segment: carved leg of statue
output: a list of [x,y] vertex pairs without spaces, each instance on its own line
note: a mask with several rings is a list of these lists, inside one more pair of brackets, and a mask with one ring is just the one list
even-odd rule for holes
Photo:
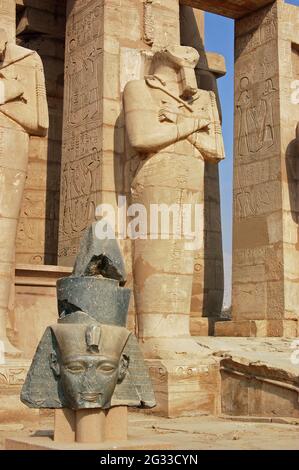
[[15,247],[18,223],[27,171],[28,153],[29,137],[25,132],[7,128],[2,133],[0,152],[0,175],[1,179],[0,200],[0,334],[1,348],[5,353],[5,357],[16,357],[20,355],[19,351],[13,347],[7,337],[7,322],[11,290],[14,282],[15,264]]
[[[194,261],[195,251],[188,248],[188,238],[173,239],[173,230],[172,217],[170,215],[170,239],[162,240],[163,227],[159,226],[157,230],[157,240],[135,240],[134,249],[134,274],[135,296],[138,318],[139,337],[143,344],[143,351],[147,359],[172,359],[183,354],[190,356],[199,353],[200,348],[190,336],[190,312],[194,267]],[[203,204],[203,191],[204,163],[200,160],[187,156],[170,155],[161,154],[153,157],[147,161],[135,179],[132,192],[134,202],[145,206],[149,215],[151,210],[151,204],[165,204],[169,207],[175,203],[180,209],[180,218],[182,222],[182,212],[184,204],[191,204],[194,212],[194,204]]]

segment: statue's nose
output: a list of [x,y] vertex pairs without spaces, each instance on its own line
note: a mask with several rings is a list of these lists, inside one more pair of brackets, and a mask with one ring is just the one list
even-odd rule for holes
[[95,366],[90,366],[92,367],[89,367],[85,374],[83,384],[89,389],[90,389],[96,386],[97,382],[96,377],[97,377],[96,370]]

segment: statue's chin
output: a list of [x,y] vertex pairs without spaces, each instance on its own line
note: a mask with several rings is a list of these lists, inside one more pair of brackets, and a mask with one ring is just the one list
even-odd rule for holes
[[86,392],[80,394],[81,398],[81,399],[83,402],[94,403],[101,403],[102,401],[102,394],[97,392]]

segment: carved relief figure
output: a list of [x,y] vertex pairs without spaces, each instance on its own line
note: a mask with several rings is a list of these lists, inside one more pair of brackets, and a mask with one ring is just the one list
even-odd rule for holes
[[273,101],[276,90],[273,85],[273,80],[270,78],[265,80],[264,91],[255,104],[252,95],[252,85],[247,77],[243,77],[240,81],[240,93],[236,106],[239,113],[238,146],[238,155],[245,156],[256,153],[262,150],[267,150],[273,146],[275,142],[274,116],[273,111]]
[[7,355],[17,353],[6,338],[6,323],[11,286],[14,281],[15,246],[17,226],[22,200],[27,170],[30,135],[45,136],[48,128],[48,113],[42,62],[37,53],[18,46],[8,41],[6,31],[0,29],[0,82],[3,93],[3,99],[0,105],[0,127],[6,131],[0,133],[0,174],[1,180],[0,209],[0,228],[2,249],[0,255],[0,268],[1,272],[0,281],[0,340],[4,342],[5,350]]
[[238,144],[238,152],[240,156],[245,156],[249,154],[249,141],[248,143],[249,133],[247,119],[247,114],[250,107],[251,101],[249,91],[249,80],[247,77],[243,77],[240,82],[240,88],[241,92],[237,102],[237,107],[240,116],[239,119],[240,125],[239,123]]
[[[194,70],[199,58],[197,51],[191,47],[173,46],[156,53],[153,59],[152,74],[143,80],[128,82],[124,92],[124,98],[126,125],[129,141],[140,157],[140,163],[132,184],[132,198],[135,203],[144,204],[149,215],[151,203],[166,204],[177,203],[182,212],[184,204],[203,204],[204,161],[218,162],[225,157],[218,110],[214,93],[198,89]],[[134,243],[134,273],[135,295],[138,317],[139,337],[145,341],[145,348],[149,341],[159,338],[189,338],[189,318],[194,267],[194,251],[185,249],[185,240],[170,239],[144,240],[137,239]],[[176,353],[180,350],[179,342],[176,342]],[[161,235],[163,228],[159,227],[157,235]],[[146,353],[151,354],[151,346]],[[182,347],[185,352],[185,343]]]
[[264,149],[266,150],[273,146],[275,142],[274,125],[274,121],[273,102],[276,90],[273,85],[272,79],[267,79],[265,82],[265,89],[261,98],[261,106],[264,108],[264,112],[261,112],[262,117],[263,115],[261,130],[261,134],[260,139],[262,143]]
[[67,161],[64,167],[62,175],[62,183],[65,190],[63,194],[63,202],[62,206],[64,211],[62,229],[65,235],[70,235],[74,232],[80,233],[85,230],[91,220],[94,216],[96,205],[96,201],[94,201],[95,183],[95,174],[101,163],[101,154],[96,148],[92,150],[92,154],[79,160],[71,161]]

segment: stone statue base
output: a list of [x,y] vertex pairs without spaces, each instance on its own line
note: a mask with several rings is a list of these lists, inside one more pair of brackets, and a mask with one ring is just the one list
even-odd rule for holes
[[75,411],[68,409],[59,409],[55,410],[54,440],[57,444],[63,442],[80,444],[89,443],[100,444],[109,441],[126,441],[128,438],[128,409],[124,406],[118,406],[108,410],[94,409],[86,409]]
[[48,432],[41,432],[29,437],[23,438],[13,438],[5,440],[5,450],[116,450],[135,450],[170,449],[174,448],[169,444],[161,443],[160,439],[155,440],[130,438],[128,436],[128,411],[127,407],[115,407],[106,411],[98,409],[73,411],[68,409],[55,410],[55,424],[54,433]]

